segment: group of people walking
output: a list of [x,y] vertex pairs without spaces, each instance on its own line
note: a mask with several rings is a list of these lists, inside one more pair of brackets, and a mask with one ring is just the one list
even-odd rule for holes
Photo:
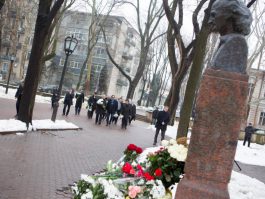
[[[95,123],[99,125],[105,120],[107,126],[114,124],[116,125],[120,117],[121,120],[121,128],[125,130],[130,123],[136,118],[136,107],[129,99],[123,100],[122,98],[116,99],[114,95],[110,97],[106,97],[105,95],[101,96],[97,96],[96,92],[91,96],[90,96],[88,100],[87,111],[87,115],[89,119],[92,119],[95,111]],[[73,89],[65,94],[63,111],[62,115],[66,116],[70,113],[70,108],[73,104],[73,99],[76,98],[75,109],[75,115],[79,115],[82,107],[82,105],[85,101],[85,99],[83,91],[75,94],[74,89]],[[51,99],[51,107],[53,108],[58,102],[58,95],[55,89]]]
[[99,125],[101,125],[104,119],[106,122],[106,126],[108,126],[112,124],[117,124],[119,117],[121,120],[121,128],[126,130],[128,123],[131,124],[132,120],[135,120],[136,114],[136,106],[129,101],[128,99],[124,100],[122,98],[116,99],[114,94],[110,97],[103,96],[99,97],[96,96],[97,93],[94,93],[88,100],[88,110],[87,115],[89,119],[93,119],[94,111],[96,114],[95,123]]

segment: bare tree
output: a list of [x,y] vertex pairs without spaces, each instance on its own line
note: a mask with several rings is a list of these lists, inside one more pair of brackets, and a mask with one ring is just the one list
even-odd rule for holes
[[81,85],[82,82],[85,69],[87,68],[86,80],[85,85],[86,94],[88,94],[90,89],[91,65],[92,67],[92,53],[93,49],[97,43],[98,36],[100,33],[100,29],[99,25],[105,23],[108,18],[109,14],[110,14],[114,7],[120,4],[120,2],[115,0],[110,2],[106,2],[102,0],[101,1],[91,0],[86,0],[86,2],[89,7],[92,11],[91,16],[88,33],[87,50],[86,58],[85,59],[82,65],[79,76],[78,82],[76,87],[77,91]]
[[39,0],[39,4],[37,17],[33,42],[29,63],[24,85],[24,89],[22,98],[20,104],[20,109],[18,115],[18,119],[24,122],[28,125],[32,122],[33,111],[35,102],[35,98],[37,90],[39,78],[40,78],[41,65],[41,61],[44,53],[44,46],[48,35],[49,29],[56,15],[64,1],[65,0],[58,0],[54,1],[50,0],[42,1],[44,0]]
[[[137,0],[135,5],[133,2],[125,1],[123,2],[129,4],[136,10],[137,18],[137,27],[140,37],[140,58],[138,66],[136,72],[135,76],[133,78],[113,59],[107,45],[107,53],[111,61],[114,65],[120,72],[128,81],[129,83],[129,87],[127,95],[127,98],[131,98],[132,99],[136,88],[143,74],[146,67],[149,63],[147,63],[151,61],[150,59],[149,50],[152,43],[158,38],[163,35],[165,34],[163,33],[156,35],[156,31],[159,24],[164,15],[164,13],[162,5],[161,6],[157,6],[158,2],[158,0],[150,0],[149,4],[146,18],[144,19],[141,14],[140,9],[140,0]],[[144,22],[145,20],[144,25],[143,24],[143,20]]]
[[153,55],[151,63],[151,70],[152,74],[150,86],[150,92],[148,98],[148,102],[146,106],[154,106],[158,97],[161,87],[163,79],[162,79],[166,71],[168,64],[168,60],[167,51],[165,50],[166,46],[166,35],[163,35],[163,36],[156,40],[153,44],[151,48],[153,52],[152,53]]
[[[184,42],[183,37],[180,31],[183,25],[183,0],[173,1],[170,9],[168,4],[168,0],[163,0],[163,3],[165,11],[169,24],[167,32],[168,52],[169,61],[171,69],[172,75],[172,79],[171,88],[167,98],[164,105],[168,105],[170,108],[169,110],[171,118],[171,124],[173,124],[175,119],[175,112],[178,105],[180,99],[179,95],[182,83],[186,75],[193,60],[194,54],[194,47],[196,42],[197,36],[200,30],[199,25],[197,21],[198,15],[207,0],[202,0],[198,5],[195,10],[193,14],[193,23],[195,38],[190,41],[186,46]],[[178,13],[177,19],[175,20],[176,13]],[[175,48],[177,45],[177,49]]]

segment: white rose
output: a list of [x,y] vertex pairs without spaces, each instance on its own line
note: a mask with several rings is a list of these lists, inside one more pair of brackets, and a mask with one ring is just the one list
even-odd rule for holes
[[170,139],[169,143],[172,145],[177,144],[176,140],[174,139]]
[[169,141],[165,140],[162,140],[161,145],[165,147],[167,147],[169,145]]

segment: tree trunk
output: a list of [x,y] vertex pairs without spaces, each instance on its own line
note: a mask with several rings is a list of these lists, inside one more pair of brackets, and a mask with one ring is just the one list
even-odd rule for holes
[[133,97],[137,84],[136,85],[133,81],[130,85],[129,83],[129,87],[128,92],[126,98],[129,99],[133,99]]
[[141,105],[143,96],[144,94],[146,84],[147,80],[144,80],[144,82],[141,94],[139,101],[139,105]]
[[190,118],[193,106],[196,91],[200,81],[201,75],[203,68],[203,64],[205,53],[208,35],[209,35],[209,32],[207,27],[202,27],[201,32],[200,32],[196,41],[195,48],[195,53],[192,66],[187,84],[185,93],[184,100],[180,113],[180,119],[178,129],[177,138],[183,137],[187,137],[188,130],[190,121]]
[[77,89],[78,91],[81,84],[83,77],[84,71],[87,65],[89,55],[88,54],[84,62],[80,71],[78,82],[76,87],[76,91]]
[[33,110],[35,102],[35,98],[37,90],[39,78],[40,78],[40,72],[42,68],[41,63],[42,58],[44,53],[44,43],[48,34],[48,31],[52,21],[62,4],[64,0],[57,0],[52,7],[51,11],[49,11],[51,6],[51,1],[47,2],[46,0],[45,2],[40,0],[39,4],[37,20],[36,21],[34,37],[32,47],[27,73],[25,80],[22,98],[20,103],[20,107],[18,115],[18,119],[24,122],[28,125],[32,122]]

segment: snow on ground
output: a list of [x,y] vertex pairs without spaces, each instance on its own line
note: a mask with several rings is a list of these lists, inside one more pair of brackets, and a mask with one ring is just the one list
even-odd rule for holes
[[0,132],[4,132],[17,131],[27,131],[26,124],[18,120],[12,119],[8,119],[10,120],[0,120]]
[[265,166],[265,145],[261,145],[253,143],[251,143],[250,147],[247,147],[247,142],[245,146],[243,146],[243,141],[238,141],[237,149],[236,153],[235,160],[248,164],[253,165]]
[[[34,120],[32,121],[33,125],[31,128],[28,129],[32,130],[51,129],[78,129],[79,127],[73,124],[74,123],[67,122],[64,120],[57,120],[54,122],[49,119],[45,120]],[[12,119],[8,119],[10,120],[0,120],[0,132],[6,132],[15,131],[19,132],[23,131],[27,131],[26,124],[18,120]]]
[[229,188],[230,198],[233,199],[264,199],[265,197],[265,184],[261,182],[254,178],[252,178],[234,171],[233,170],[230,182],[228,188]]
[[[236,160],[243,163],[253,165],[265,166],[265,145],[261,145],[253,143],[251,143],[250,147],[244,146],[243,145],[243,141],[238,141],[237,149],[235,157],[235,161]],[[176,136],[177,131],[178,123],[173,126],[168,126],[167,128],[166,135],[172,138],[175,138]],[[154,131],[156,130],[154,125],[150,125],[146,128],[151,130]],[[190,133],[189,132],[188,137],[190,137]]]
[[[2,86],[0,86],[0,98],[12,99],[15,100],[16,98],[15,99],[15,94],[17,89],[10,88],[9,87],[8,92],[6,95],[5,92],[6,88]],[[46,97],[38,95],[36,95],[35,102],[42,103],[51,103],[51,97]]]
[[[261,182],[256,179],[234,171],[232,171],[232,174],[230,182],[228,186],[230,197],[232,199],[264,199],[265,197],[265,184]],[[146,157],[149,153],[154,153],[154,152],[159,150],[161,148],[159,147],[149,147],[151,148],[146,148],[140,156],[138,161],[141,162],[145,161]],[[176,189],[172,191],[175,192]],[[173,196],[175,196],[174,192],[173,194]]]

